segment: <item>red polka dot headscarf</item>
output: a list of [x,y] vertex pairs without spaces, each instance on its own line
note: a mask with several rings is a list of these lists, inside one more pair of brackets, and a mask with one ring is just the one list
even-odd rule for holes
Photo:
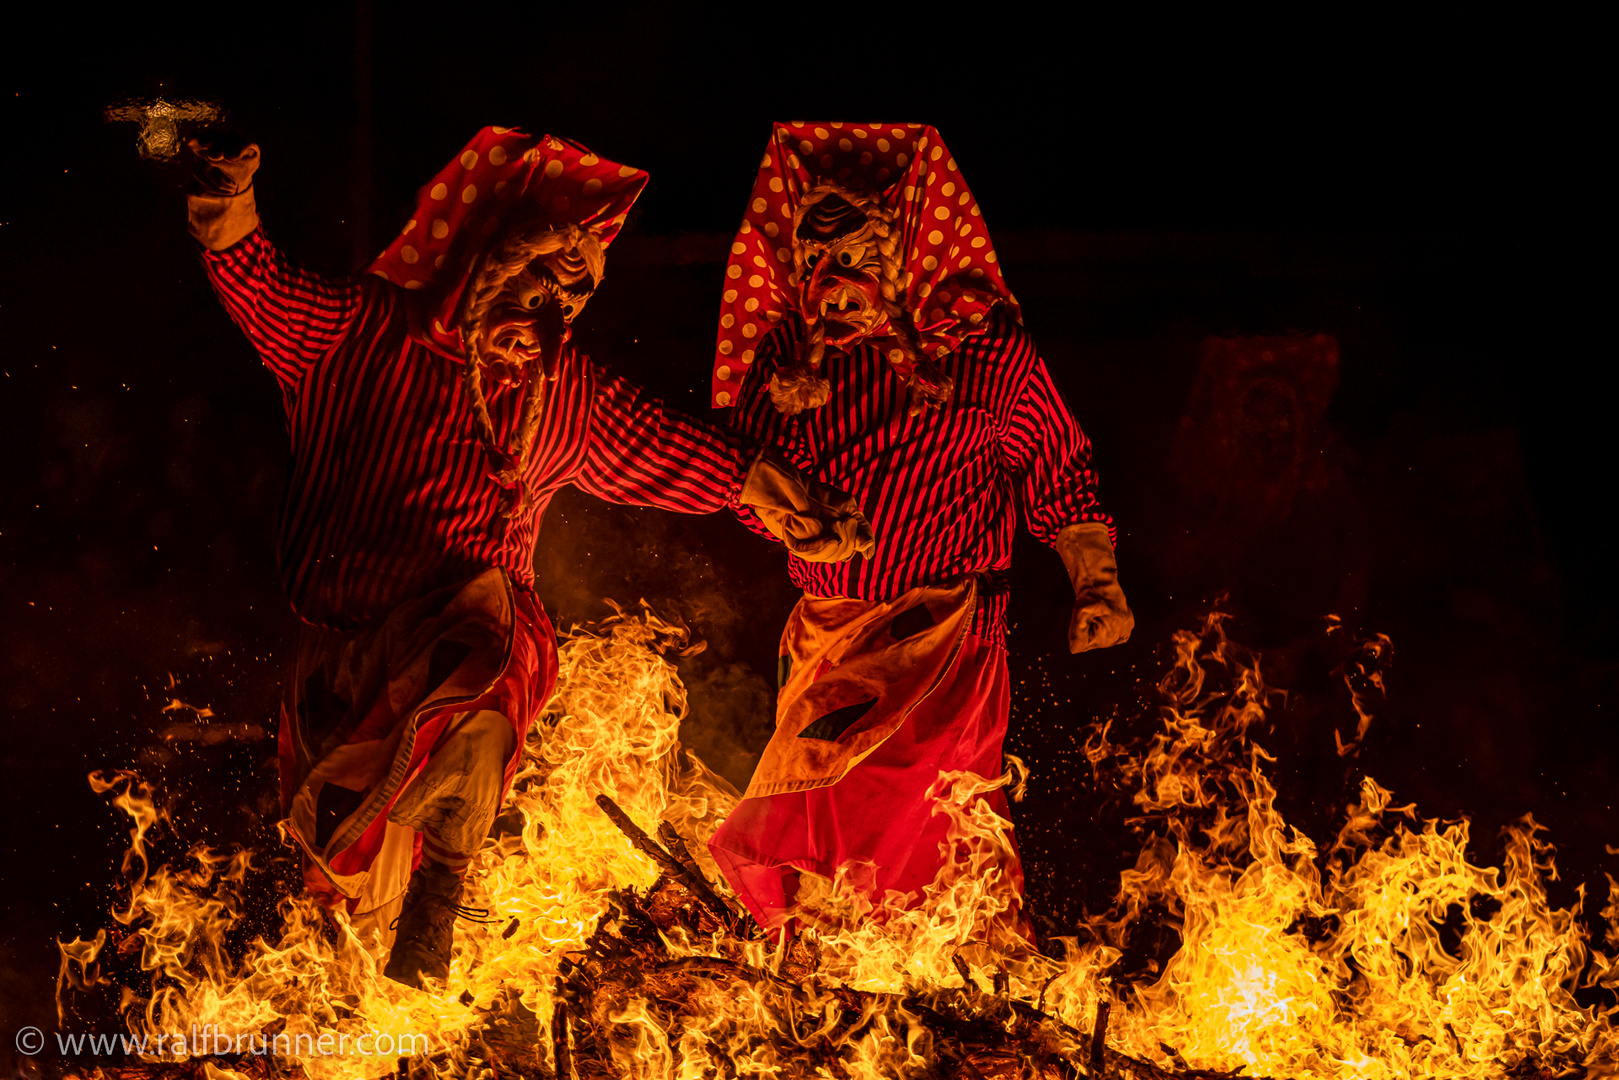
[[486,127],[421,190],[415,213],[402,232],[369,268],[370,272],[406,289],[427,291],[429,302],[420,335],[426,343],[458,359],[465,358],[457,317],[479,259],[499,237],[500,227],[518,210],[526,220],[562,227],[571,224],[591,229],[605,249],[616,236],[633,202],[648,182],[647,172],[603,159],[577,144],[551,136],[532,137],[510,128]]
[[1006,286],[976,202],[938,133],[932,126],[913,124],[777,123],[763,159],[742,224],[731,246],[716,351],[711,401],[718,408],[732,405],[759,343],[787,312],[797,312],[798,295],[792,251],[794,215],[807,192],[827,180],[853,191],[875,197],[890,214],[900,235],[904,308],[915,327],[919,352],[929,358],[944,357],[980,326],[994,304],[1003,303],[1015,318],[1020,315],[1016,300]]

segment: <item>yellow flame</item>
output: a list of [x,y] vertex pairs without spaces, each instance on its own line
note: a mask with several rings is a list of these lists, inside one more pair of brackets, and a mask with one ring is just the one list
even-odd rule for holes
[[[1259,661],[1226,641],[1217,615],[1200,632],[1176,635],[1177,659],[1160,687],[1168,701],[1161,731],[1138,758],[1118,751],[1122,770],[1139,778],[1136,801],[1161,837],[1122,878],[1115,917],[1096,921],[1093,942],[1072,942],[1067,970],[1047,998],[1068,1022],[1083,1027],[1099,997],[1112,991],[1107,974],[1129,927],[1152,907],[1180,920],[1181,945],[1151,984],[1120,988],[1108,1042],[1116,1050],[1171,1067],[1170,1049],[1193,1068],[1301,1078],[1493,1077],[1525,1060],[1594,1067],[1619,1053],[1612,1011],[1579,1006],[1572,992],[1590,954],[1575,911],[1552,908],[1543,883],[1556,874],[1538,825],[1527,817],[1509,830],[1505,870],[1475,866],[1467,857],[1467,823],[1407,825],[1412,808],[1391,808],[1391,794],[1368,778],[1323,864],[1313,842],[1283,821],[1262,764],[1271,758],[1246,738],[1274,696],[1261,677]],[[1223,672],[1229,688],[1211,688],[1209,671]],[[1114,753],[1103,734],[1092,761]],[[1440,927],[1449,924],[1456,939],[1447,946]]]
[[[1614,1011],[1578,1004],[1576,981],[1619,991],[1619,964],[1591,947],[1574,911],[1552,908],[1544,885],[1556,872],[1540,827],[1527,817],[1510,830],[1504,868],[1472,864],[1467,824],[1424,821],[1369,778],[1324,853],[1277,812],[1265,751],[1250,739],[1280,694],[1265,684],[1258,657],[1228,641],[1216,615],[1199,632],[1176,635],[1174,660],[1161,683],[1161,729],[1139,748],[1111,741],[1109,724],[1091,732],[1084,751],[1093,768],[1128,777],[1148,843],[1121,882],[1114,907],[1068,940],[1061,962],[1038,955],[1017,933],[1015,893],[1004,872],[1012,828],[979,797],[1000,784],[1020,789],[1027,774],[1015,761],[1002,778],[943,773],[933,791],[957,856],[913,908],[892,895],[874,905],[843,879],[810,887],[803,914],[820,926],[818,968],[806,978],[779,978],[804,958],[785,943],[673,929],[662,936],[667,955],[745,969],[747,978],[689,979],[679,1024],[649,990],[589,1006],[618,1075],[637,1078],[834,1075],[875,1080],[929,1068],[938,1042],[919,1012],[874,995],[948,990],[1037,1004],[1081,1033],[1110,1002],[1109,1049],[1162,1065],[1295,1078],[1495,1077],[1525,1060],[1610,1075],[1619,1061]],[[381,945],[300,895],[281,902],[281,936],[231,956],[225,934],[240,918],[250,858],[193,849],[186,867],[147,870],[146,836],[161,818],[148,789],[130,772],[91,781],[131,818],[130,901],[113,916],[135,934],[154,990],[126,997],[125,1019],[133,1032],[281,1032],[306,1036],[419,1033],[428,1036],[428,1075],[476,1075],[498,1018],[527,1017],[523,1037],[548,1062],[559,977],[600,923],[617,921],[616,892],[652,886],[658,871],[599,810],[594,798],[605,792],[646,832],[672,822],[717,886],[705,842],[735,803],[735,793],[678,746],[686,695],[666,654],[684,644],[683,631],[645,612],[563,641],[557,699],[530,735],[505,820],[521,823],[488,842],[473,863],[468,902],[492,910],[490,925],[460,925],[449,983],[434,994],[410,990],[380,976]],[[62,945],[59,1002],[98,985],[106,933]],[[1119,970],[1134,933],[1149,923],[1178,929],[1181,944],[1143,982]],[[392,1060],[301,1052],[282,1052],[313,1078],[361,1078],[391,1071]],[[1619,950],[1619,884],[1610,880],[1606,947]],[[218,1080],[239,1074],[210,1059],[204,1073]],[[1360,737],[1371,714],[1359,696]]]

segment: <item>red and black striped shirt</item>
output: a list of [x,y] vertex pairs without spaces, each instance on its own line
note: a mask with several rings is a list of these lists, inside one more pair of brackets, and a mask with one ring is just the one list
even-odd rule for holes
[[782,354],[793,356],[803,327],[796,318],[785,319],[761,344],[743,382],[732,418],[733,427],[779,446],[806,472],[855,496],[874,528],[878,544],[873,555],[837,565],[790,559],[791,580],[812,595],[887,600],[920,585],[946,582],[972,571],[990,571],[990,586],[982,592],[974,629],[997,638],[1004,633],[1007,600],[1000,573],[1009,567],[1016,520],[1020,514],[1032,535],[1050,545],[1064,526],[1090,521],[1113,522],[1099,503],[1089,444],[1025,331],[997,309],[980,333],[969,337],[939,364],[956,384],[947,406],[909,417],[910,392],[877,345],[862,344],[845,353],[828,348],[822,369],[832,393],[823,407],[786,418],[772,406],[767,387]]
[[[480,439],[462,378],[462,364],[425,347],[409,334],[411,295],[371,276],[332,278],[299,267],[256,232],[225,252],[202,252],[207,273],[229,314],[243,329],[280,385],[289,425],[291,466],[278,550],[283,580],[294,609],[308,623],[345,630],[377,622],[400,602],[499,565],[522,584],[533,584],[532,553],[544,509],[557,489],[569,483],[607,500],[700,514],[736,504],[750,457],[751,439],[677,413],[571,348],[564,349],[555,381],[547,386],[543,416],[526,476],[533,502],[513,519],[502,516],[504,490],[490,476],[495,469]],[[485,395],[498,438],[506,445],[519,420],[521,389],[489,386]]]

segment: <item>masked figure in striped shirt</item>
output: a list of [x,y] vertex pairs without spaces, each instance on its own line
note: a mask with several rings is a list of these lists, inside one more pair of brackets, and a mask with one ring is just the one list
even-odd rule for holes
[[727,267],[714,377],[714,404],[732,407],[733,428],[777,445],[805,471],[857,497],[879,537],[874,552],[836,567],[790,558],[791,579],[805,591],[781,638],[776,728],[742,801],[709,843],[733,887],[762,926],[782,930],[794,920],[844,925],[917,907],[930,883],[957,879],[971,863],[1004,908],[986,930],[1028,938],[1021,906],[1022,874],[1006,822],[1004,851],[985,861],[935,808],[948,780],[1009,820],[1002,789],[962,775],[999,776],[1009,708],[1004,585],[1017,520],[1061,554],[1075,594],[1068,639],[1075,653],[1126,641],[1134,622],[1117,580],[1111,520],[1098,499],[1089,445],[1027,335],[974,198],[936,130],[921,125],[776,124]]
[[384,973],[410,986],[447,977],[465,867],[487,834],[515,774],[528,728],[553,691],[557,668],[554,632],[532,589],[532,555],[543,509],[566,483],[608,500],[699,514],[746,503],[806,558],[844,558],[870,542],[869,528],[847,498],[801,481],[794,468],[759,450],[758,439],[688,419],[599,367],[569,345],[570,325],[602,280],[604,255],[648,176],[559,139],[487,127],[422,190],[415,215],[366,275],[328,276],[303,268],[277,251],[259,227],[252,182],[260,150],[238,139],[191,142],[190,226],[212,285],[277,381],[287,413],[292,455],[278,554],[289,599],[304,623],[282,705],[279,749],[285,833],[301,848],[307,889],[352,913],[358,926],[397,927]]

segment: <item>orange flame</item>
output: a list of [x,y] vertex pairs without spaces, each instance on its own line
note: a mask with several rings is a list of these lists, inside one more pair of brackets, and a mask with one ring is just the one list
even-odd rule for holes
[[[804,914],[820,924],[818,970],[798,982],[775,974],[793,959],[783,943],[675,928],[662,937],[673,963],[728,965],[748,979],[696,980],[685,1022],[666,1027],[646,993],[596,1005],[618,1076],[689,1080],[716,1075],[812,1076],[834,1055],[841,1075],[868,1080],[931,1069],[938,1044],[922,1012],[848,994],[946,991],[1038,1006],[1080,1032],[1109,1003],[1108,1048],[1161,1066],[1298,1078],[1495,1077],[1525,1061],[1605,1075],[1619,1068],[1615,1013],[1577,1003],[1578,983],[1619,992],[1619,963],[1591,947],[1574,911],[1552,908],[1544,885],[1556,872],[1540,827],[1527,817],[1510,830],[1504,868],[1478,867],[1467,859],[1468,825],[1421,820],[1368,777],[1325,853],[1278,814],[1265,751],[1250,738],[1281,693],[1265,684],[1258,657],[1227,640],[1217,614],[1198,632],[1175,635],[1175,659],[1160,683],[1162,728],[1139,748],[1110,741],[1110,723],[1092,731],[1084,750],[1094,770],[1127,778],[1148,840],[1107,915],[1091,919],[1057,962],[1033,951],[1010,918],[1019,902],[1003,872],[1012,828],[977,796],[997,785],[1024,786],[1027,772],[1014,758],[1002,778],[943,773],[933,789],[957,857],[912,910],[890,896],[874,907],[843,879],[810,888]],[[411,990],[380,977],[381,943],[298,895],[281,902],[282,934],[233,956],[223,943],[241,911],[249,854],[224,857],[196,847],[189,868],[147,870],[145,840],[162,816],[134,774],[91,778],[132,819],[128,906],[112,914],[136,935],[152,992],[126,991],[124,1016],[132,1032],[186,1031],[193,1024],[226,1032],[423,1033],[434,1056],[419,1066],[441,1076],[481,1073],[495,1028],[508,1024],[543,1058],[554,1053],[548,1025],[561,980],[596,928],[620,920],[622,890],[649,888],[658,870],[596,806],[605,792],[646,832],[671,822],[716,885],[705,841],[735,803],[736,793],[678,746],[686,695],[666,654],[684,645],[684,630],[643,612],[563,641],[557,698],[530,734],[503,828],[475,858],[467,901],[493,912],[490,925],[461,925],[448,984],[434,994]],[[98,984],[106,932],[62,945],[59,1003]],[[1119,962],[1147,924],[1177,928],[1180,944],[1143,982],[1128,977]],[[368,1077],[392,1071],[392,1060],[289,1053],[309,1077]],[[1365,733],[1377,653],[1346,674]],[[1610,879],[1605,947],[1619,952],[1619,883]],[[203,1061],[209,1077],[235,1075],[219,1062]]]
[[[1258,659],[1226,640],[1218,613],[1197,633],[1176,634],[1176,661],[1162,682],[1163,728],[1140,757],[1097,743],[1093,763],[1117,754],[1120,769],[1137,777],[1141,821],[1162,831],[1123,878],[1114,918],[1095,922],[1092,942],[1071,941],[1067,969],[1047,997],[1069,1023],[1082,1024],[1100,996],[1118,990],[1108,1041],[1114,1049],[1161,1064],[1280,1077],[1493,1077],[1531,1057],[1545,1066],[1608,1067],[1619,1054],[1613,1010],[1579,1006],[1573,992],[1590,953],[1575,911],[1552,908],[1543,883],[1556,877],[1550,851],[1528,816],[1510,829],[1505,870],[1475,866],[1467,859],[1468,825],[1417,821],[1412,807],[1391,808],[1391,794],[1368,777],[1326,857],[1274,809],[1276,791],[1263,770],[1269,755],[1246,738],[1275,694],[1263,682]],[[1108,974],[1130,929],[1151,908],[1180,922],[1181,945],[1152,984],[1112,988]],[[1210,672],[1230,685],[1211,688]],[[1460,927],[1446,943],[1443,926]]]

